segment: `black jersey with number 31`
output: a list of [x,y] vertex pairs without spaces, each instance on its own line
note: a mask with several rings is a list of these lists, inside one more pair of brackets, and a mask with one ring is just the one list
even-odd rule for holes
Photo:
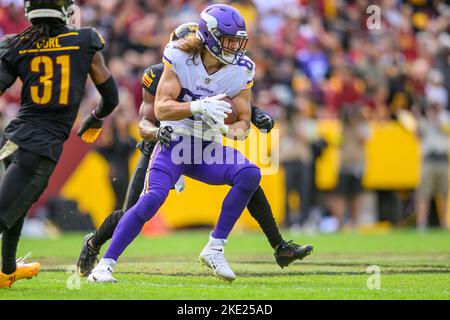
[[96,30],[92,28],[75,29],[67,27],[63,27],[44,44],[28,48],[25,40],[14,47],[10,47],[2,52],[1,57],[2,61],[12,73],[22,81],[21,108],[16,118],[9,124],[4,133],[6,137],[24,149],[50,158],[55,161],[59,159],[64,141],[68,138],[84,94],[86,81],[90,70],[92,59],[95,53],[104,47],[104,40]]

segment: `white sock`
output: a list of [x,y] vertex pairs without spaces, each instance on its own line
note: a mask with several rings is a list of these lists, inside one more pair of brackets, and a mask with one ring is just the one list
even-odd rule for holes
[[107,258],[102,258],[99,263],[99,265],[107,265],[111,267],[111,268],[115,268],[114,267],[117,262],[115,260]]
[[211,233],[210,238],[208,244],[210,246],[224,246],[227,242],[227,240],[225,239],[214,238]]

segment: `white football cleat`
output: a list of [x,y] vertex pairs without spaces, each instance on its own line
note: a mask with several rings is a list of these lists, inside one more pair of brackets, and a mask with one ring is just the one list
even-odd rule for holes
[[100,263],[94,268],[89,276],[88,275],[87,281],[91,283],[115,283],[118,281],[112,276],[113,270],[113,266],[109,266],[111,265],[104,263],[103,264],[101,260]]
[[199,256],[199,261],[213,271],[213,275],[221,279],[226,281],[231,282],[237,278],[225,259],[224,252],[224,246],[226,243],[226,239],[216,239],[211,237],[208,243],[202,251]]

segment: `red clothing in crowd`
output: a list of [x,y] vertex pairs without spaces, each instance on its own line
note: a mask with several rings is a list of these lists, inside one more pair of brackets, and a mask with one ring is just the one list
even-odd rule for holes
[[13,8],[12,6],[7,8],[0,8],[0,28],[3,34],[14,34],[18,33],[29,26],[28,22],[24,16],[23,9]]
[[342,107],[346,104],[350,104],[360,102],[363,100],[363,95],[364,89],[361,84],[358,80],[354,80],[349,82],[343,82],[338,79],[330,79],[330,83],[325,93],[325,103],[328,110],[336,114],[338,114]]

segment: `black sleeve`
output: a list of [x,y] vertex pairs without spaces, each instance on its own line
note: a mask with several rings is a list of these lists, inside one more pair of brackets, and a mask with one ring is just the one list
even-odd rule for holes
[[141,84],[144,89],[152,95],[155,96],[156,94],[157,87],[161,77],[164,67],[165,66],[161,63],[162,64],[153,65],[148,68],[145,70],[141,80]]
[[96,117],[103,119],[109,115],[116,108],[119,103],[119,94],[117,86],[112,76],[106,81],[102,84],[96,86],[102,98],[100,105],[96,108],[95,113]]
[[5,91],[14,84],[18,76],[17,73],[11,64],[9,57],[10,53],[8,47],[7,49],[6,44],[3,40],[0,44],[0,90],[4,92]]

